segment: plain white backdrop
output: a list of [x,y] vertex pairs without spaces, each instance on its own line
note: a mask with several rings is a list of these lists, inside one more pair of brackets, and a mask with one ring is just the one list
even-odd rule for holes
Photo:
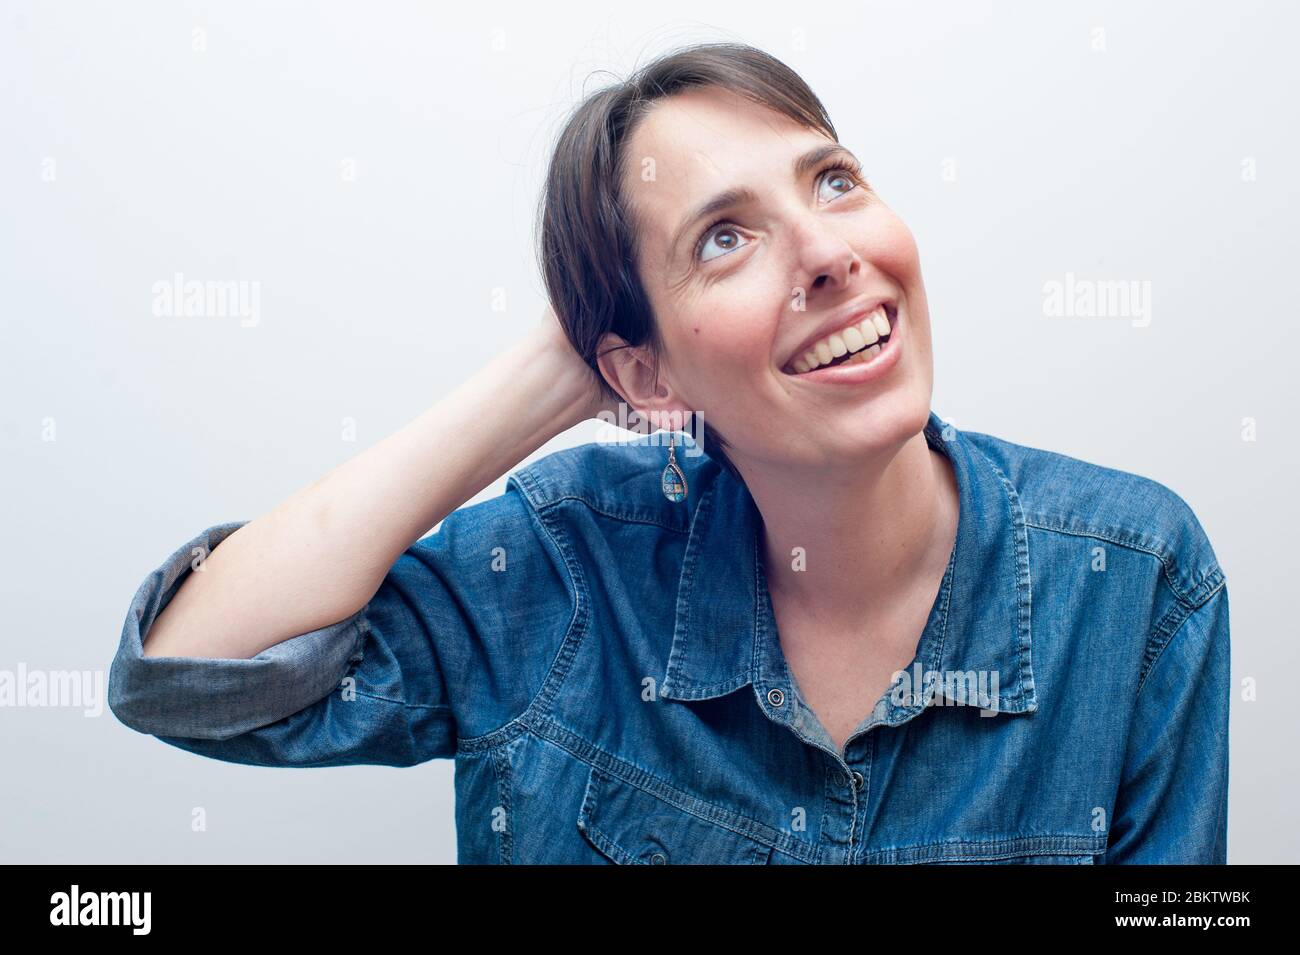
[[[261,515],[286,496],[408,422],[538,320],[544,305],[533,236],[538,187],[555,133],[577,99],[669,47],[711,39],[750,42],[785,60],[813,86],[874,187],[911,227],[920,245],[935,337],[935,410],[956,425],[1155,478],[1182,495],[1202,521],[1225,571],[1232,599],[1233,678],[1229,862],[1298,862],[1294,582],[1297,333],[1294,289],[1300,134],[1296,120],[1296,8],[1280,3],[717,3],[475,5],[482,13],[427,3],[47,5],[6,0],[0,6],[0,481],[0,583],[6,614],[0,637],[0,670],[108,672],[132,593],[167,554],[206,526]],[[124,728],[100,701],[98,715],[70,707],[0,706],[0,859],[15,862],[455,862],[452,763],[298,770],[246,767],[206,760]],[[258,293],[256,321],[156,313],[154,284],[184,278],[249,283]],[[1044,289],[1067,278],[1150,289],[1148,316],[1048,316]],[[594,420],[557,438],[536,454],[595,439]],[[501,493],[504,477],[473,500]]]

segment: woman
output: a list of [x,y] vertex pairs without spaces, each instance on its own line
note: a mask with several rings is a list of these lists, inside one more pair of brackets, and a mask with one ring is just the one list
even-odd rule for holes
[[[1195,516],[1172,490],[1140,477],[950,426],[933,413],[930,323],[916,246],[907,228],[872,190],[812,91],[785,65],[750,47],[713,43],[671,53],[582,103],[560,136],[546,184],[541,230],[543,270],[555,314],[418,419],[253,521],[214,525],[179,548],[137,592],[110,675],[110,707],[126,725],[210,758],[264,765],[410,764],[454,756],[460,862],[775,863],[1102,863],[1226,861],[1229,634],[1225,577]],[[621,405],[669,427],[621,446],[597,442],[549,455],[513,473],[499,498],[461,505],[555,435]]]

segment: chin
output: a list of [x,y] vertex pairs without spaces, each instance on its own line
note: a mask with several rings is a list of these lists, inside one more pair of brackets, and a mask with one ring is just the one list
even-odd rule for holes
[[870,457],[890,449],[897,449],[923,430],[929,419],[931,401],[929,391],[909,388],[892,391],[875,397],[863,407],[851,413],[853,421],[846,423],[845,432],[851,442],[853,450],[848,452]]

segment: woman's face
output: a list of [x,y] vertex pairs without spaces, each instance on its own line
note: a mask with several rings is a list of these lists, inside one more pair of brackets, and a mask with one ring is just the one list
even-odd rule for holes
[[[741,468],[754,463],[824,467],[847,464],[918,433],[928,418],[933,379],[929,319],[915,240],[906,226],[866,185],[836,163],[856,161],[847,149],[821,157],[815,165],[795,166],[810,151],[836,145],[829,138],[726,91],[701,88],[658,101],[629,141],[624,185],[639,243],[636,263],[665,345],[657,392],[645,366],[630,361],[627,349],[600,360],[632,405],[643,412],[702,412],[703,428],[716,427],[729,441],[729,454]],[[855,311],[884,301],[892,324],[888,344],[869,362],[808,374],[791,373],[791,364],[812,343],[865,317]],[[755,193],[697,217],[700,208],[722,192],[740,188]],[[840,334],[848,348],[858,340]]]

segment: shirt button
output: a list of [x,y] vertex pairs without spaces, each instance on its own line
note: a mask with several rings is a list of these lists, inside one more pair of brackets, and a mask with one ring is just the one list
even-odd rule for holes
[[774,706],[779,707],[783,705],[784,697],[783,691],[778,688],[772,688],[767,694],[769,702]]
[[856,790],[861,790],[864,783],[864,777],[859,771],[852,771],[851,776],[853,785]]
[[662,865],[667,864],[667,858],[662,852],[654,852],[651,857],[651,863],[657,865]]

